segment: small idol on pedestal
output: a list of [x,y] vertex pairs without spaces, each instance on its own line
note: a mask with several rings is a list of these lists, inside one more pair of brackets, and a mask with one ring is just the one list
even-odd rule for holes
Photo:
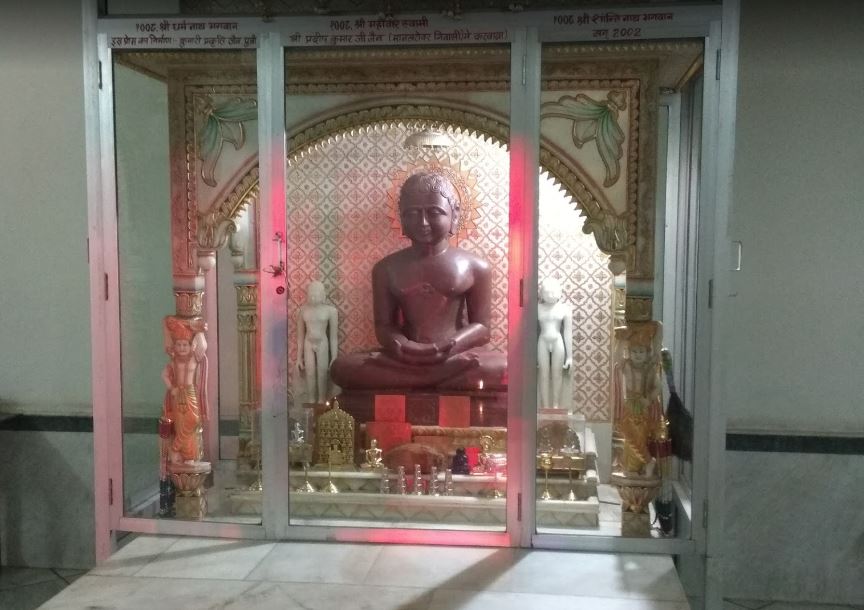
[[456,452],[452,460],[451,469],[452,473],[466,475],[470,474],[469,461],[465,449],[460,447],[456,449]]
[[325,286],[320,281],[313,281],[308,285],[306,303],[301,307],[297,317],[297,367],[305,382],[308,402],[322,404],[326,402],[329,395],[329,367],[338,352],[338,313],[334,306],[326,302]]
[[370,442],[370,447],[365,450],[365,463],[361,465],[361,468],[366,469],[377,469],[383,467],[382,455],[382,451],[378,446],[377,439],[372,438]]
[[547,278],[541,283],[538,310],[539,335],[537,348],[538,354],[538,384],[540,397],[539,404],[540,408],[560,408],[570,406],[563,404],[563,390],[565,373],[569,373],[572,365],[572,311],[569,305],[561,301],[562,289],[559,281],[553,278]]

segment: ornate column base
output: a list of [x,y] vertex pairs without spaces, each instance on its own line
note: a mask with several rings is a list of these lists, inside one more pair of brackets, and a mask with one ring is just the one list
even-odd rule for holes
[[643,477],[616,472],[611,474],[610,481],[618,491],[622,501],[622,513],[647,514],[650,503],[656,498],[660,491],[662,482],[660,477]]
[[212,469],[210,462],[196,462],[191,464],[169,464],[168,469],[176,492],[175,505],[175,517],[180,519],[199,520],[203,519],[206,514],[207,505],[204,490],[204,484]]
[[621,533],[622,537],[639,538],[645,538],[650,537],[650,515],[646,513],[640,513],[622,512]]

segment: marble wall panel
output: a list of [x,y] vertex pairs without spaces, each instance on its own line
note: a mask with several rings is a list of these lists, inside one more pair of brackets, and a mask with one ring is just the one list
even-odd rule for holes
[[730,598],[786,600],[819,603],[864,604],[864,510],[862,510],[864,455],[839,455],[726,451],[726,472],[724,576],[724,596]]
[[74,432],[0,431],[0,549],[3,565],[19,566],[88,569],[95,564],[94,527],[93,454],[92,433]]

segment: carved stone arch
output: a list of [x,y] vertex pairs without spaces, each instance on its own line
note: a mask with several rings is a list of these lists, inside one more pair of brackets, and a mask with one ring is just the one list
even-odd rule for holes
[[[289,164],[316,148],[339,138],[342,134],[383,127],[410,124],[419,128],[450,127],[471,135],[489,139],[504,146],[509,146],[509,125],[506,120],[488,111],[435,100],[407,100],[401,98],[390,102],[379,99],[372,103],[341,108],[291,129],[287,144]],[[556,153],[550,143],[540,139],[540,165],[571,198],[576,207],[586,219],[583,230],[586,234],[593,234],[599,250],[611,256],[613,261],[610,265],[623,265],[627,242],[627,218],[618,218],[604,197],[598,193],[584,170],[575,162],[567,163]]]
[[[419,127],[451,127],[472,135],[490,139],[504,146],[509,145],[509,124],[500,118],[475,108],[463,108],[456,105],[444,105],[439,102],[383,103],[379,101],[373,106],[361,107],[338,111],[299,128],[288,140],[288,164],[314,149],[348,132],[409,123]],[[540,147],[540,165],[570,197],[576,207],[585,218],[584,233],[593,234],[599,250],[613,257],[613,265],[620,260],[622,265],[627,243],[627,220],[615,215],[604,198],[596,195],[591,182],[578,164],[565,162],[554,150],[550,144],[541,138]],[[200,216],[198,226],[198,247],[210,250],[221,249],[235,230],[234,222],[248,205],[258,200],[259,188],[257,156],[253,156],[238,173],[239,177],[218,205]]]
[[257,154],[251,156],[239,169],[232,180],[228,181],[228,186],[225,192],[207,212],[199,213],[197,228],[197,246],[199,250],[214,252],[224,247],[230,237],[237,229],[235,222],[248,207],[257,201],[259,194],[259,175],[258,158]]

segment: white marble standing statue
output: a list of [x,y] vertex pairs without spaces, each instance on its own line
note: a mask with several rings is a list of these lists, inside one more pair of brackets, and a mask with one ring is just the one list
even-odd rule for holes
[[539,407],[544,408],[570,408],[570,397],[563,390],[571,384],[565,382],[565,373],[570,371],[572,364],[572,309],[567,303],[561,302],[562,291],[560,283],[555,278],[547,278],[541,282],[538,309],[539,336],[538,341],[538,365]]
[[320,282],[314,281],[308,285],[306,302],[300,309],[297,320],[298,354],[298,368],[305,381],[307,398],[308,402],[325,403],[329,397],[329,368],[338,351],[338,316],[336,308],[325,301],[326,297],[324,285]]

